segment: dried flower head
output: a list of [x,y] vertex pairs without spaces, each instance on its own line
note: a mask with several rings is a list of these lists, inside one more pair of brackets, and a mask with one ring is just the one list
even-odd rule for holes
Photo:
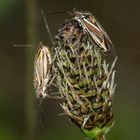
[[54,53],[56,56],[54,63],[53,69],[56,73],[56,83],[59,89],[59,91],[65,100],[61,106],[64,109],[65,113],[70,119],[73,122],[82,129],[82,130],[88,137],[95,138],[105,134],[113,124],[112,100],[116,85],[114,82],[115,72],[113,69],[115,65],[116,59],[114,61],[111,66],[107,63],[104,57],[104,54],[100,47],[96,47],[96,45],[92,43],[91,38],[81,27],[77,21],[71,19],[66,21],[59,30],[56,39],[56,47]]

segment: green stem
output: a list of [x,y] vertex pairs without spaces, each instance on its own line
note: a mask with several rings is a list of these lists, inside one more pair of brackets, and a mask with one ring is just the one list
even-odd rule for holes
[[[35,96],[33,86],[33,74],[34,54],[34,47],[30,47],[26,47],[26,52],[25,56],[26,62],[25,70],[26,74],[26,87],[25,104],[25,121],[27,138],[25,139],[30,140],[34,140],[36,139],[37,125],[37,109]],[[26,36],[27,44],[31,44],[34,46],[34,43],[35,45],[38,38],[38,31],[39,13],[40,13],[38,9],[39,9],[38,7],[37,0],[27,0],[25,1],[26,9],[26,19],[27,23],[26,28]]]
[[93,140],[106,140],[105,135],[101,134],[101,135],[95,137]]

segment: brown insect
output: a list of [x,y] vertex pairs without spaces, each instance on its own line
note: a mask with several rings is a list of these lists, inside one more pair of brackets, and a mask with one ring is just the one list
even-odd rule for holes
[[99,47],[106,53],[111,51],[112,49],[113,48],[114,48],[112,43],[109,37],[105,31],[97,21],[95,17],[91,14],[87,12],[83,12],[75,11],[74,9],[74,19],[79,22],[79,23],[86,32],[89,33],[90,37],[91,36],[93,42]]
[[42,42],[40,42],[37,48],[35,55],[34,70],[35,68],[34,75],[34,86],[36,90],[37,99],[38,98],[44,98],[49,95],[47,93],[47,88],[49,87],[52,76],[51,78],[51,64],[52,66],[51,55],[49,49],[45,46],[44,46]]

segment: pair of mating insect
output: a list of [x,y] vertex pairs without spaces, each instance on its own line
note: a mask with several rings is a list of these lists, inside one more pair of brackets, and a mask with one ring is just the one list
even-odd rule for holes
[[[51,69],[53,62],[49,49],[41,43],[40,43],[35,54],[35,78],[34,83],[37,94],[37,97],[41,98],[45,98],[50,96],[49,95],[47,92],[48,87],[50,86],[55,76],[52,77],[51,70]],[[81,25],[82,30],[88,34],[95,45],[101,49],[104,54],[108,53],[112,50],[113,46],[113,45],[108,35],[97,21],[93,15],[87,12],[83,13],[84,12],[74,11],[73,14],[73,20],[77,21],[79,25],[80,27]]]

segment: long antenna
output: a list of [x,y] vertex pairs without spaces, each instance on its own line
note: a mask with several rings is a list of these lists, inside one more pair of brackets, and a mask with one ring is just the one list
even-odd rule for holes
[[47,17],[49,15],[62,14],[69,12],[67,11],[66,11],[62,10],[64,11],[59,11],[51,12],[47,13]]
[[41,14],[42,14],[45,25],[47,31],[51,41],[53,45],[55,44],[51,33],[48,25],[47,20],[44,14],[43,10],[41,10]]
[[16,47],[33,47],[33,45],[27,44],[14,44],[11,46]]
[[[74,12],[63,10],[61,11],[51,12],[47,13],[47,16],[58,14],[63,14],[67,13],[69,15],[73,16],[73,14]],[[74,11],[74,10],[73,9],[73,11]]]

